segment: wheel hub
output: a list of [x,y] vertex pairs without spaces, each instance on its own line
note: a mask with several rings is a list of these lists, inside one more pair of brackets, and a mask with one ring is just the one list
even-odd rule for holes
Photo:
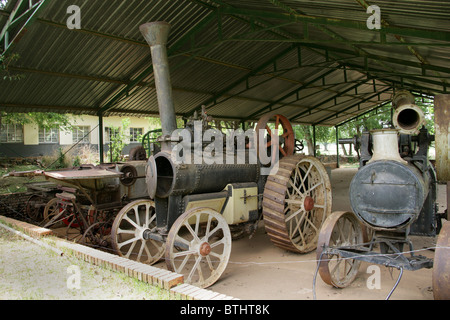
[[206,256],[210,254],[211,250],[211,245],[210,247],[209,243],[205,242],[201,244],[199,248],[199,252],[202,256]]
[[309,211],[313,209],[314,207],[314,199],[312,197],[308,196],[306,196],[304,200],[304,209],[307,211]]

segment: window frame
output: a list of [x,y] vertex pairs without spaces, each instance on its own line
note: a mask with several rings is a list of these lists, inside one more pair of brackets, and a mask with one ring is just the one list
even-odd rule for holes
[[[22,124],[18,124],[4,123],[6,124],[1,124],[0,133],[0,143],[11,143],[9,144],[18,143],[24,143],[24,128]],[[14,129],[12,130],[10,129],[13,125]],[[13,136],[13,139],[10,139],[10,136]],[[2,138],[6,138],[5,140]]]
[[[72,132],[72,140],[73,144],[79,143],[80,144],[90,144],[91,142],[91,133],[90,135],[91,127],[89,126],[74,126]],[[81,137],[80,139],[80,131],[82,132]]]
[[[129,131],[130,137],[130,143],[140,143],[142,142],[138,140],[134,140],[139,134],[142,137],[144,134],[144,128],[142,127],[130,127],[130,133]],[[136,130],[136,129],[141,131],[141,132],[137,134],[131,130]]]
[[[59,142],[59,128],[55,127],[48,129],[41,127],[39,129],[38,138],[39,144],[58,144]],[[51,137],[51,141],[46,141],[46,138],[49,134]],[[56,137],[56,141],[53,141],[53,137]],[[42,136],[43,140],[42,142],[41,138]],[[52,132],[55,130],[56,130],[56,132]],[[46,132],[49,131],[51,132]]]

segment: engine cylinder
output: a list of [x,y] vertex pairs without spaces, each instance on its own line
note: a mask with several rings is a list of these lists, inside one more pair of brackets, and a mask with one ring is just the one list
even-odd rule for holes
[[260,177],[260,165],[256,164],[191,164],[175,163],[171,158],[170,153],[161,152],[150,159],[154,164],[150,166],[156,169],[156,184],[155,195],[161,198],[165,198],[171,195],[184,195],[197,193],[216,192],[222,191],[229,183],[236,183],[253,182],[257,183]]

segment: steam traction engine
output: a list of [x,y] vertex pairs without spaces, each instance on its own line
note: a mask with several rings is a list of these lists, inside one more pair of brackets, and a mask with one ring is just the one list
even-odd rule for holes
[[[263,216],[268,234],[276,246],[297,252],[307,252],[315,249],[321,225],[331,210],[331,186],[326,170],[316,158],[294,154],[294,133],[288,120],[279,114],[262,117],[255,130],[266,130],[267,137],[255,142],[270,147],[274,155],[279,152],[281,159],[278,163],[278,171],[266,176],[262,172],[265,168],[261,161],[250,162],[247,149],[244,162],[238,162],[237,155],[223,154],[227,159],[220,164],[208,162],[204,156],[199,164],[193,160],[181,162],[174,161],[173,146],[181,141],[172,134],[177,130],[169,73],[166,44],[171,26],[163,21],[141,25],[140,30],[151,47],[152,59],[163,135],[158,139],[162,150],[149,158],[146,171],[146,183],[150,199],[137,200],[126,205],[116,216],[111,232],[112,244],[119,255],[152,265],[164,257],[169,269],[184,275],[184,282],[203,287],[210,286],[219,278],[225,269],[229,259],[233,234],[254,231]],[[205,150],[201,142],[182,138],[182,143],[187,146],[187,152],[183,156],[194,157]],[[200,121],[202,129],[207,127],[208,118],[203,111],[201,116],[188,123],[185,129],[195,134],[195,121]],[[268,124],[272,120],[277,128],[282,127],[281,136],[275,136],[275,130],[271,131]]]
[[401,92],[393,98],[393,124],[396,129],[382,129],[363,134],[359,142],[361,146],[360,167],[350,185],[350,201],[353,212],[334,212],[325,221],[320,232],[317,250],[318,266],[319,273],[324,282],[338,288],[347,287],[355,279],[361,260],[403,270],[414,270],[433,267],[433,260],[420,255],[415,254],[409,235],[435,236],[440,230],[437,247],[448,247],[436,250],[434,265],[433,283],[435,298],[450,298],[449,283],[448,252],[450,226],[448,221],[442,227],[441,216],[437,216],[436,202],[436,175],[433,167],[427,158],[429,145],[434,139],[422,125],[424,118],[422,110],[414,104],[414,97],[407,92]]

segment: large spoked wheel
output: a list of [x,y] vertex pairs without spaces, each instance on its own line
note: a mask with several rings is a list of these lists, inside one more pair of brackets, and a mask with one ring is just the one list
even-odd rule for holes
[[[257,152],[259,152],[259,145],[264,142],[259,140],[264,136],[259,134],[263,132],[267,139],[265,142],[268,149],[275,148],[279,149],[280,157],[285,157],[293,154],[295,150],[295,134],[293,130],[292,126],[288,119],[284,116],[279,114],[267,114],[259,120],[255,129],[256,130],[257,146],[258,147]],[[274,125],[273,129],[278,130],[277,137],[278,141],[278,145],[273,145],[273,141],[275,141],[275,132],[270,128],[269,123],[273,123]]]
[[353,213],[340,211],[341,212],[333,212],[324,223],[319,238],[317,248],[317,258],[319,262],[319,274],[324,282],[337,288],[344,288],[351,284],[357,275],[361,261],[349,258],[344,258],[337,254],[330,253],[328,249],[343,247],[354,246],[363,242],[363,234],[360,222]]
[[332,199],[331,192],[331,184],[325,168],[317,158],[301,155],[294,155],[280,159],[278,171],[268,177],[264,192],[263,207],[264,222],[267,233],[275,245],[284,249],[300,253],[306,253],[315,250],[321,227],[326,218],[331,212]]
[[450,232],[450,222],[446,221],[443,225],[441,229],[437,240],[433,268],[432,280],[433,286],[433,294],[435,300],[450,300]]
[[209,287],[219,279],[227,266],[231,251],[231,245],[232,241],[229,227],[225,219],[219,213],[212,209],[208,208],[194,208],[187,211],[178,218],[170,229],[166,244],[166,263],[169,269],[184,276],[184,282],[193,285],[203,288]]
[[154,264],[163,256],[165,247],[163,242],[151,239],[144,239],[144,232],[150,231],[156,227],[156,215],[154,202],[150,200],[138,200],[128,204],[120,210],[114,221],[111,232],[111,242],[118,255],[129,259],[148,264]]

